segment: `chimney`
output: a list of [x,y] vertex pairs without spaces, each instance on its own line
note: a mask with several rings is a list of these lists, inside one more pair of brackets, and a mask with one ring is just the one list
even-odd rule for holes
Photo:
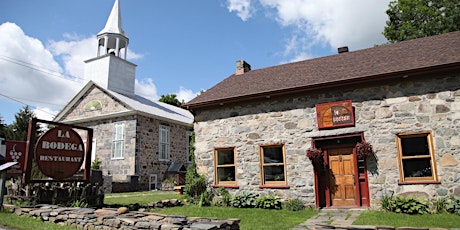
[[343,47],[339,47],[338,50],[339,55],[341,53],[345,53],[349,52],[348,47],[349,46],[345,46]]
[[244,60],[240,60],[236,62],[236,75],[240,75],[250,71],[251,70],[251,66],[246,62]]

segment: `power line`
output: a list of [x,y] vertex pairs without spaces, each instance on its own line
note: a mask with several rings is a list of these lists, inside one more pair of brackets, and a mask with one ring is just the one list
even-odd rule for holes
[[[17,99],[0,93],[0,96],[2,96],[6,98],[14,101],[19,103],[30,107],[35,107],[33,106],[32,106],[24,102]],[[37,108],[36,109],[53,116],[57,115],[55,114],[53,114],[47,111]],[[51,104],[49,103],[41,102],[35,101],[35,102],[47,104]],[[52,103],[51,105],[53,105]]]
[[41,72],[51,76],[56,77],[82,84],[80,82],[72,79],[79,79],[83,81],[86,79],[82,78],[81,78],[73,76],[67,75],[69,77],[63,77],[66,76],[58,72],[49,69],[43,68],[45,67],[40,66],[27,62],[13,58],[2,55],[0,55],[0,59],[4,60],[5,61],[19,65],[27,68]]

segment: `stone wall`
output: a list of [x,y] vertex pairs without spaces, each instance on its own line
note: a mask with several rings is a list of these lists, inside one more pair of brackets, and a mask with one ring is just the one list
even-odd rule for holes
[[199,230],[216,229],[238,230],[240,219],[228,219],[188,217],[182,216],[170,216],[148,212],[134,211],[130,212],[124,207],[116,209],[112,208],[95,209],[89,208],[73,208],[61,207],[53,205],[42,205],[33,207],[17,207],[11,206],[6,208],[19,215],[29,216],[61,225],[73,226],[79,229],[159,229],[163,230],[184,229],[194,229]]
[[[140,186],[144,189],[148,189],[149,177],[152,174],[156,174],[158,179],[158,184],[159,186],[164,179],[168,168],[173,162],[186,164],[187,162],[188,154],[186,150],[188,140],[186,135],[188,130],[192,128],[192,127],[176,124],[171,122],[167,122],[152,118],[139,116],[137,129],[139,150],[139,162],[136,167],[138,167],[136,171],[138,172]],[[170,127],[170,159],[166,161],[159,159],[159,129],[160,125],[164,125]]]
[[[230,106],[222,106],[217,109],[197,112],[195,119],[196,144],[195,149],[197,167],[199,172],[206,175],[209,183],[213,184],[214,165],[213,152],[215,148],[228,147],[235,147],[238,190],[230,190],[235,193],[244,189],[262,194],[271,192],[286,198],[300,198],[311,205],[315,205],[315,187],[312,163],[306,158],[305,151],[311,146],[312,138],[360,132],[364,132],[364,138],[373,145],[378,160],[376,169],[369,173],[369,184],[371,204],[375,205],[385,192],[400,194],[417,191],[425,194],[430,198],[441,197],[453,194],[460,195],[460,168],[458,164],[460,158],[460,76],[441,77],[434,76],[430,78],[411,77],[388,83],[380,83],[363,87],[347,87],[287,98],[268,98],[264,101]],[[440,184],[398,185],[399,177],[398,156],[395,138],[397,133],[430,130],[433,134],[436,165]],[[281,143],[285,144],[287,178],[289,189],[261,189],[259,145]],[[355,112],[356,126],[329,130],[317,130],[315,104],[352,99]]]

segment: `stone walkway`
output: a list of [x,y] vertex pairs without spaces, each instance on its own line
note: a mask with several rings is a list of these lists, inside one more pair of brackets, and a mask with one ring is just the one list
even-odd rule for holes
[[313,230],[314,229],[318,230],[327,229],[375,229],[375,226],[353,226],[352,224],[361,213],[365,209],[322,209],[317,215],[312,217],[302,224],[292,229],[295,230],[304,230],[309,229]]

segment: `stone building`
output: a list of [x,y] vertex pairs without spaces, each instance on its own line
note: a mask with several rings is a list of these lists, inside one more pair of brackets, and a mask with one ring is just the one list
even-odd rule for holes
[[103,173],[107,179],[111,178],[114,183],[113,191],[157,189],[171,165],[185,165],[189,160],[188,148],[190,133],[193,127],[193,115],[187,110],[163,103],[147,99],[134,93],[136,65],[126,60],[127,54],[128,39],[122,27],[119,2],[116,0],[105,27],[97,36],[98,48],[96,57],[85,62],[85,79],[92,79],[62,110],[55,118],[54,121],[88,127],[94,130],[92,161],[97,157],[101,160]]
[[[339,49],[339,54],[330,56],[254,70],[244,61],[238,61],[235,73],[189,102],[185,105],[195,116],[194,128],[196,137],[195,152],[197,168],[214,187],[224,186],[234,193],[249,191],[261,194],[271,193],[286,198],[299,198],[311,205],[319,207],[364,207],[375,206],[384,195],[414,195],[418,197],[434,199],[451,195],[460,195],[460,110],[460,31],[441,35],[384,45],[352,52],[345,47]],[[372,145],[372,151],[360,151],[363,143]],[[312,161],[307,156],[307,150],[320,157]]]

